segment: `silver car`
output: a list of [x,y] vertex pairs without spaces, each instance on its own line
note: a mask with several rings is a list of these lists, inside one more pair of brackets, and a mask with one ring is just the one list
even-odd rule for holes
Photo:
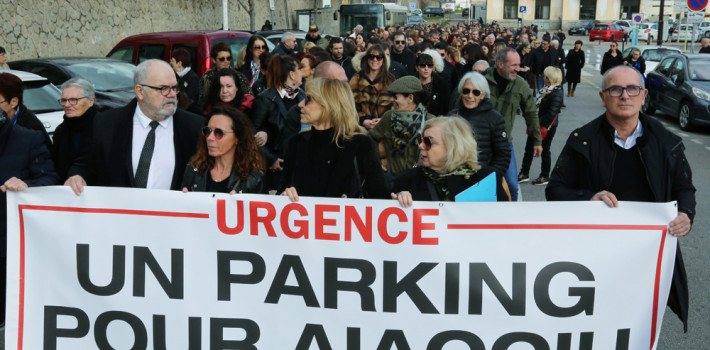
[[680,49],[676,47],[663,46],[647,45],[640,45],[626,48],[622,53],[622,56],[625,58],[629,56],[633,48],[637,48],[641,50],[641,56],[645,61],[646,68],[646,72],[652,71],[658,64],[662,59],[669,55],[674,54],[678,54],[682,53]]
[[35,74],[27,72],[14,70],[7,70],[6,72],[15,75],[21,79],[23,83],[23,102],[26,107],[35,114],[42,123],[51,137],[55,129],[63,120],[64,111],[59,102],[61,95],[59,89],[52,84],[45,78]]

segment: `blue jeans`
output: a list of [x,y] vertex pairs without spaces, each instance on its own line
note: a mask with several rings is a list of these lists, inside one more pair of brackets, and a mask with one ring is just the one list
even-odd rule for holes
[[518,201],[518,193],[519,185],[518,187],[517,168],[517,164],[514,152],[513,144],[514,143],[510,142],[511,157],[511,161],[509,167],[506,172],[504,176],[510,191],[512,201]]
[[536,75],[535,79],[536,79],[537,86],[537,90],[542,89],[544,86],[544,77],[541,73],[541,75]]

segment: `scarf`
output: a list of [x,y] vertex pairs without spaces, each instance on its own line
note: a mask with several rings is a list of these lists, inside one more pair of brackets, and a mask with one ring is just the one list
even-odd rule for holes
[[539,108],[541,102],[544,97],[549,94],[553,92],[560,85],[549,85],[551,86],[546,86],[540,89],[539,88],[538,94],[535,101],[537,107]]
[[251,61],[250,66],[251,70],[251,74],[250,87],[253,87],[254,82],[259,78],[260,70],[260,65],[256,63],[253,61]]
[[[478,172],[472,169],[467,165],[465,164],[446,174],[441,174],[427,167],[422,167],[425,177],[434,184],[435,187],[439,196],[439,200],[446,201],[453,201],[453,196],[448,187],[448,177],[454,175],[463,176],[467,176],[469,177],[474,175]],[[437,200],[436,198],[432,198],[432,200]]]
[[403,153],[407,146],[420,134],[424,124],[427,112],[424,106],[420,102],[413,112],[400,112],[393,110],[391,118],[392,128],[392,133],[393,153]]
[[186,67],[180,72],[176,72],[177,75],[181,78],[183,78],[191,69],[191,67]]

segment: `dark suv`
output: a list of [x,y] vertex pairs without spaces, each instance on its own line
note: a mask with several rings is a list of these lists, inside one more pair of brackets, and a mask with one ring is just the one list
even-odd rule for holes
[[568,35],[581,35],[588,36],[591,30],[596,24],[601,23],[597,20],[580,20],[568,29]]
[[439,16],[443,17],[444,15],[444,10],[443,8],[431,7],[427,7],[424,12],[424,16],[430,16],[428,17],[436,16],[438,17]]

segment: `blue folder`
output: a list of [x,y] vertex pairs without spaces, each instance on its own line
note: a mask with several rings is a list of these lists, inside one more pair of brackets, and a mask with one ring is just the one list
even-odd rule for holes
[[455,202],[493,202],[497,201],[497,183],[496,172],[490,174],[482,180],[455,196]]

